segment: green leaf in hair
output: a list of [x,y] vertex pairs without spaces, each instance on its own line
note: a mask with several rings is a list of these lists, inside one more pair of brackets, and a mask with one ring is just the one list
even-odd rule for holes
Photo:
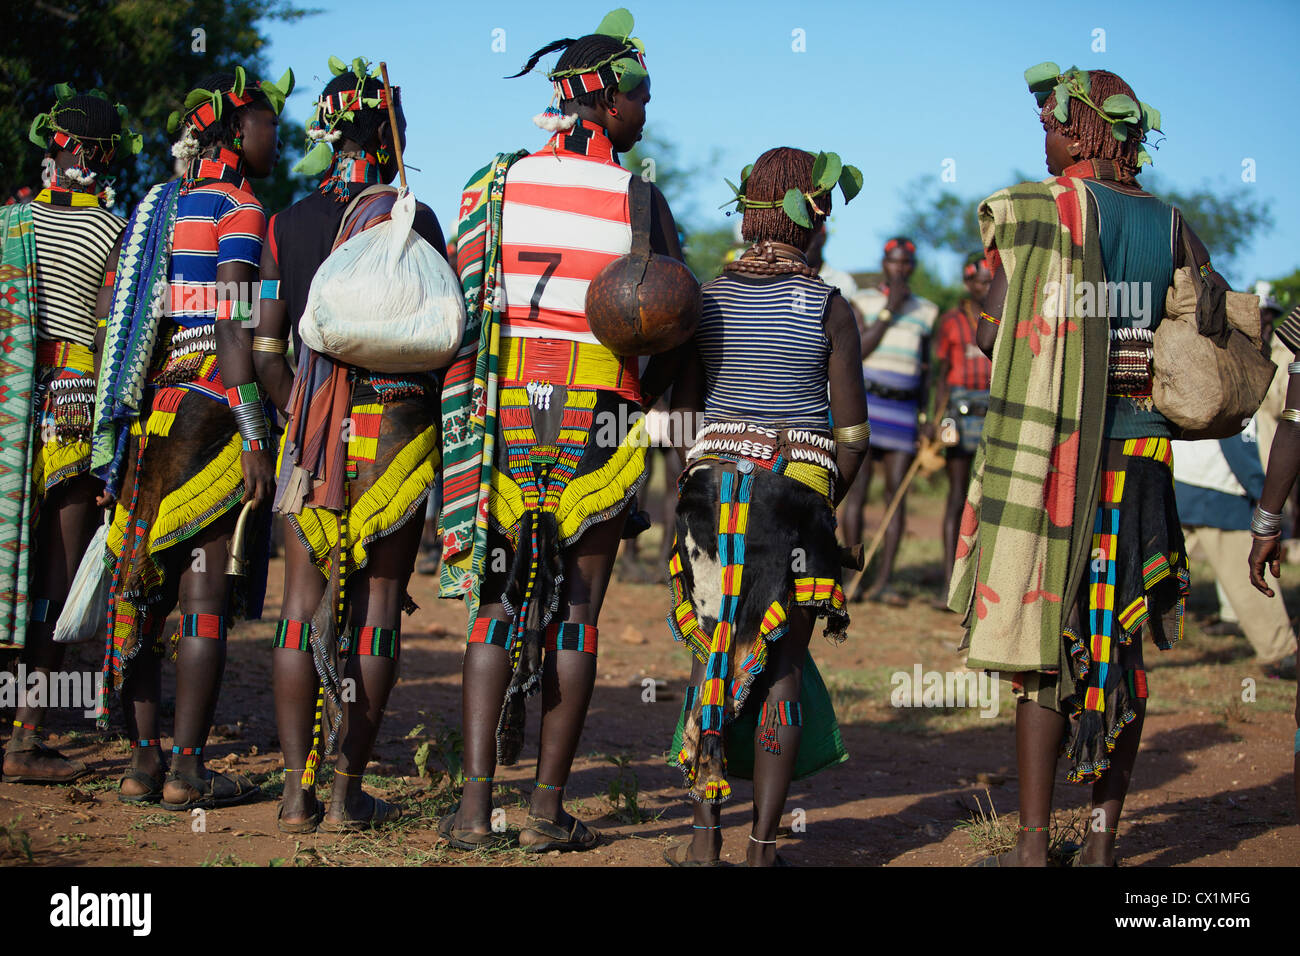
[[594,32],[599,35],[604,35],[626,41],[631,35],[634,25],[634,18],[630,11],[625,8],[618,8],[606,14]]
[[347,67],[344,61],[337,57],[330,55],[328,62],[329,68],[334,76],[340,75],[346,71]]
[[76,95],[75,88],[67,83],[58,83],[54,88],[57,101],[62,101],[70,98]]
[[813,174],[813,189],[820,191],[830,191],[838,181],[842,170],[842,163],[837,153],[819,153],[819,159],[822,163],[822,167],[819,173],[815,160]]
[[34,118],[29,128],[29,139],[33,144],[42,148],[47,148],[47,138],[43,133],[51,119],[48,114],[40,114]]
[[1034,93],[1040,107],[1044,105],[1051,89],[1055,85],[1060,74],[1059,66],[1053,62],[1047,61],[1030,67],[1023,72],[1030,91]]
[[187,112],[202,103],[211,99],[212,95],[209,91],[201,89],[194,89],[189,92],[186,97],[184,103]]
[[364,80],[366,73],[366,61],[361,56],[353,59],[351,66],[353,74],[360,80]]
[[1127,123],[1141,123],[1142,113],[1138,105],[1132,98],[1125,94],[1116,94],[1106,98],[1101,105],[1103,110],[1113,120],[1121,120]]
[[782,207],[788,217],[798,225],[810,229],[812,225],[804,195],[798,189],[792,188],[786,192],[782,202]]
[[1154,130],[1161,130],[1161,115],[1158,110],[1146,103],[1140,103],[1142,115],[1141,125],[1144,133]]
[[638,61],[628,58],[616,61],[613,65],[615,72],[619,76],[618,87],[620,92],[627,93],[633,90],[643,82],[648,75],[647,71]]
[[840,173],[839,184],[846,205],[860,193],[864,180],[862,172],[853,165],[844,165]]
[[143,145],[143,136],[138,133],[132,133],[126,140],[127,147],[130,154],[135,155],[141,152]]
[[312,149],[303,156],[293,168],[293,172],[309,175],[318,175],[328,168],[333,158],[333,150],[328,143],[318,142]]
[[167,120],[166,127],[168,134],[175,134],[181,122],[181,115],[180,111],[172,111]]
[[245,72],[241,66],[236,66],[234,71],[235,79],[231,92],[237,97],[243,96],[246,82],[246,76]]
[[1125,142],[1128,137],[1128,126],[1123,122],[1118,121],[1111,124],[1111,128],[1115,139],[1120,142]]
[[1064,123],[1068,122],[1069,104],[1069,88],[1064,82],[1056,86],[1053,91],[1055,95],[1056,101],[1053,111],[1053,115],[1059,122]]
[[[736,197],[742,197],[742,187],[738,187],[728,179],[724,178],[724,182],[732,189],[733,193]],[[742,183],[743,185],[743,178]]]

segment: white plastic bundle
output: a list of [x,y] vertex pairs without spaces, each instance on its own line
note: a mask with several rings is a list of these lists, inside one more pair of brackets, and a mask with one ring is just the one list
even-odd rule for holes
[[449,366],[460,344],[467,316],[459,280],[442,256],[412,228],[417,200],[407,189],[398,194],[390,220],[363,230],[333,251],[314,275],[299,331],[306,346],[345,363],[378,372],[396,373],[438,370]]
[[107,606],[110,577],[108,567],[105,563],[107,534],[109,525],[106,521],[96,532],[78,567],[62,611],[57,621],[53,636],[55,642],[63,644],[81,643],[104,637],[107,631]]

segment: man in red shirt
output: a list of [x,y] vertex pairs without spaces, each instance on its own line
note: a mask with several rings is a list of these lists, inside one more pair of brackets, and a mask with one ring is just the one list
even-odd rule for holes
[[942,594],[934,603],[935,608],[947,610],[946,600],[955,556],[959,520],[967,492],[972,461],[979,444],[988,407],[992,362],[980,350],[976,342],[977,323],[991,282],[991,274],[983,252],[976,252],[966,258],[963,268],[963,281],[969,296],[940,318],[936,338],[935,361],[938,382],[933,420],[951,420],[957,434],[957,442],[946,449],[949,488],[943,522],[944,560],[944,582]]

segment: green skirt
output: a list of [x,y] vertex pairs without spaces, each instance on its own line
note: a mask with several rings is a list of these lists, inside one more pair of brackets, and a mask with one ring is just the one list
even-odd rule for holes
[[[809,652],[804,661],[800,694],[804,722],[793,777],[796,781],[848,760],[848,755],[843,743],[829,693]],[[755,694],[746,704],[738,717],[727,726],[725,733],[725,746],[728,773],[742,779],[753,779],[754,745],[761,703]],[[669,764],[675,765],[673,758],[681,751],[685,717],[684,712],[679,717],[670,751]]]

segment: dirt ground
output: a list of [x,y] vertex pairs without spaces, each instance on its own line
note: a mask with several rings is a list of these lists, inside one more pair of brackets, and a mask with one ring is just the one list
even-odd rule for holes
[[[283,836],[275,828],[281,762],[270,700],[270,640],[279,611],[276,561],[264,621],[234,628],[216,730],[209,742],[210,767],[237,770],[263,782],[264,796],[254,803],[208,812],[205,819],[118,804],[115,782],[129,762],[119,717],[107,735],[69,711],[51,717],[52,744],[92,764],[97,774],[72,788],[0,785],[0,865],[552,865],[660,865],[663,849],[688,835],[690,807],[666,759],[689,665],[664,624],[668,595],[663,584],[615,583],[602,615],[599,678],[565,806],[604,834],[604,845],[589,854],[532,856],[514,848],[468,855],[449,850],[436,836],[436,821],[456,800],[445,766],[456,764],[464,619],[461,605],[435,599],[435,577],[414,577],[410,591],[421,609],[405,623],[401,670],[366,786],[407,808],[405,820],[378,834]],[[837,648],[815,638],[813,652],[834,697],[849,761],[791,787],[780,853],[798,865],[963,866],[983,856],[1014,830],[1017,795],[1010,691],[1003,685],[997,717],[983,719],[972,709],[907,709],[890,706],[892,673],[960,669],[957,616],[930,608],[939,572],[937,488],[917,497],[898,570],[902,589],[912,600],[906,609],[856,604],[849,642]],[[1214,591],[1205,566],[1193,567],[1192,621],[1186,642],[1168,653],[1148,653],[1152,701],[1118,846],[1122,866],[1300,865],[1300,836],[1292,784],[1295,684],[1263,678],[1243,637],[1207,637],[1200,624],[1214,609]],[[498,800],[512,829],[522,825],[536,750],[535,722],[521,764],[498,770]],[[748,784],[735,780],[736,795],[724,811],[724,859],[743,861],[750,810]],[[1057,787],[1057,837],[1071,839],[1086,822],[1087,789],[1063,781]],[[78,647],[66,667],[97,670],[98,653]],[[644,559],[656,554],[657,527],[641,545]],[[427,742],[426,777],[417,774],[416,753]],[[1255,701],[1243,702],[1243,680],[1255,681]],[[1285,589],[1292,610],[1300,606],[1300,586]],[[655,681],[654,702],[642,700],[645,679]],[[1300,578],[1293,565],[1283,573],[1292,586]]]

